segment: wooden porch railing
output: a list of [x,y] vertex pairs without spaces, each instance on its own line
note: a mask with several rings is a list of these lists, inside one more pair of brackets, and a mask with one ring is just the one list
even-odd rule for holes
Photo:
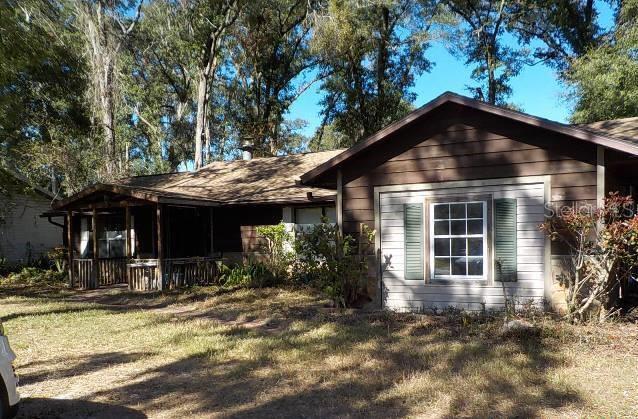
[[158,268],[158,259],[135,259],[128,264],[129,282],[129,289],[141,291],[154,290],[160,289],[158,279],[159,275]]
[[183,286],[204,285],[208,285],[212,284],[218,279],[219,273],[219,266],[220,260],[215,258],[199,257],[201,258],[176,258],[164,260],[163,272],[165,277],[165,287],[170,288],[178,288]]
[[73,269],[73,273],[72,277],[74,280],[73,286],[82,289],[91,289],[97,287],[93,283],[93,259],[74,259],[72,269]]
[[127,262],[126,258],[117,258],[115,259],[98,259],[97,276],[98,274],[98,286],[106,286],[118,284],[127,284],[126,275],[126,270]]
[[127,283],[127,272],[129,288],[135,290],[146,290],[169,289],[197,285],[207,285],[215,283],[219,276],[219,269],[220,259],[208,257],[195,257],[191,258],[183,258],[163,259],[162,266],[163,286],[160,288],[158,263],[158,259],[133,259],[129,260],[125,258],[111,259],[97,259],[97,268],[94,272],[93,259],[73,259],[73,274],[74,282],[73,286],[82,289],[92,289],[102,286]]
[[96,272],[94,273],[93,259],[74,259],[74,286],[83,289],[91,289],[101,286],[105,286],[123,283],[126,283],[126,258],[114,258],[112,259],[98,259]]

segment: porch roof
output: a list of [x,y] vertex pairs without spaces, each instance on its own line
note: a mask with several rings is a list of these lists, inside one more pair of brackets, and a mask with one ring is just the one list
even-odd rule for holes
[[104,193],[120,197],[128,197],[138,200],[161,203],[213,205],[268,204],[299,204],[326,201],[331,202],[335,200],[336,191],[331,189],[301,185],[299,181],[301,175],[342,152],[343,150],[330,151],[274,157],[257,158],[250,160],[222,161],[214,162],[194,172],[183,172],[123,178],[111,183],[96,184],[53,204],[54,209],[61,210],[97,193]]

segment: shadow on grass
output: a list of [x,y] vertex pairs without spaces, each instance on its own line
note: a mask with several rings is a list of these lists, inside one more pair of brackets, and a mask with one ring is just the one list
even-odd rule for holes
[[[166,334],[155,343],[159,353],[185,353],[182,358],[136,372],[134,378],[112,387],[91,389],[89,381],[85,397],[124,406],[133,406],[147,413],[160,412],[175,417],[190,415],[236,417],[394,417],[419,415],[445,417],[529,417],[547,415],[547,409],[559,409],[584,402],[576,391],[551,379],[553,372],[564,364],[558,341],[541,333],[504,337],[499,334],[500,318],[469,318],[463,315],[429,316],[327,309],[315,298],[278,297],[279,290],[215,294],[216,290],[202,290],[187,296],[163,297],[135,296],[134,301],[144,301],[147,307],[169,306],[172,301],[203,301],[216,295],[211,301],[181,310],[164,310],[144,327],[171,328],[176,321],[185,326],[182,332]],[[112,352],[60,362],[23,376],[25,386],[51,378],[78,377],[124,363],[135,362],[148,354],[143,352],[131,354]],[[52,401],[59,417],[110,417],[112,405],[102,405],[105,413],[72,416],[89,408],[75,405],[76,401]],[[117,301],[130,301],[127,292],[106,292],[85,300],[93,310],[100,301],[109,301],[107,310]],[[48,417],[49,408],[42,398],[24,404],[33,417]],[[139,305],[123,305],[117,310],[140,309]],[[114,410],[113,416],[134,417]],[[123,345],[135,345],[135,337]]]
[[[100,310],[119,313],[143,309],[162,309],[178,303],[187,304],[204,301],[214,297],[231,293],[235,290],[224,289],[216,287],[196,288],[185,290],[171,290],[164,292],[145,292],[129,291],[126,287],[120,286],[105,287],[92,290],[71,290],[64,286],[49,286],[35,285],[31,286],[19,285],[2,285],[0,289],[0,298],[13,297],[31,301],[36,309],[32,310],[15,312],[0,316],[0,320],[6,322],[24,317],[79,313]],[[37,307],[42,303],[59,303],[63,306]]]
[[94,312],[99,310],[103,310],[116,312],[127,311],[126,308],[91,306],[85,307],[75,307],[71,306],[71,307],[44,309],[39,308],[34,311],[30,311],[11,313],[0,317],[0,321],[6,322],[25,317],[31,317],[53,315],[59,315],[77,313],[83,313]]
[[51,302],[62,301],[69,302],[90,303],[109,306],[115,306],[120,305],[132,308],[160,308],[177,303],[192,303],[204,301],[210,298],[234,293],[239,288],[226,288],[214,286],[185,288],[161,291],[131,291],[123,284],[102,287],[91,290],[84,290],[70,289],[64,285],[55,286],[37,285],[9,285],[5,284],[0,287],[0,297],[19,297],[27,299],[43,299]]
[[33,369],[37,367],[37,372],[25,373],[20,373],[20,384],[24,386],[34,384],[51,379],[56,379],[80,376],[118,365],[137,361],[152,354],[147,352],[133,353],[111,352],[109,353],[98,353],[93,355],[78,357],[65,358],[62,360],[66,366],[62,368],[52,368],[48,365],[51,363],[50,359],[47,363],[37,362],[33,362],[22,365],[20,369]]
[[[575,391],[555,385],[548,378],[548,374],[565,362],[541,336],[536,335],[502,338],[482,325],[465,328],[443,317],[417,333],[410,322],[397,322],[390,316],[358,313],[340,314],[336,312],[320,313],[291,327],[273,328],[267,324],[250,329],[235,327],[216,332],[220,337],[231,339],[233,351],[225,351],[214,345],[208,350],[145,372],[138,382],[107,391],[95,392],[94,397],[108,397],[125,405],[140,405],[149,410],[180,410],[182,402],[189,405],[188,413],[206,416],[218,413],[228,417],[396,417],[430,413],[417,407],[436,405],[443,391],[446,407],[435,415],[443,417],[482,417],[487,416],[520,417],[539,416],[545,408],[561,408],[582,401]],[[236,355],[238,348],[245,348],[253,354],[249,359]]]
[[[581,402],[581,398],[576,391],[553,384],[548,378],[551,371],[565,363],[560,357],[537,336],[507,338],[505,342],[496,341],[468,344],[449,358],[447,364],[450,371],[459,376],[466,376],[474,373],[473,368],[478,364],[494,364],[501,367],[502,371],[495,371],[491,374],[484,374],[472,389],[473,394],[469,394],[465,391],[452,392],[447,414],[443,416],[449,418],[483,416],[492,411],[499,417],[535,417],[540,415],[539,410],[549,408],[556,409]],[[496,349],[507,344],[511,347],[504,352]],[[510,371],[510,377],[505,371]]]
[[70,400],[37,398],[27,398],[22,401],[16,419],[27,418],[53,418],[78,419],[82,418],[103,419],[142,419],[148,417],[143,413],[127,407],[81,400]]

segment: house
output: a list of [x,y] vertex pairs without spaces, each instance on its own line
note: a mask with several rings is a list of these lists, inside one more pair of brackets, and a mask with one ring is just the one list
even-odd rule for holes
[[345,233],[356,234],[360,222],[376,229],[377,256],[368,291],[385,307],[398,310],[415,310],[453,306],[466,309],[502,308],[506,300],[558,303],[560,290],[556,279],[565,250],[547,240],[538,228],[548,210],[566,205],[596,206],[610,190],[634,194],[638,179],[638,118],[571,126],[501,108],[451,93],[446,93],[300,177],[303,184],[337,189],[337,220]]
[[[111,185],[97,185],[55,204],[55,209],[65,211],[71,222],[70,236],[75,248],[74,274],[93,287],[105,270],[126,272],[131,285],[140,274],[145,285],[136,288],[162,287],[203,273],[197,271],[212,257],[240,257],[249,249],[251,226],[285,222],[314,223],[323,215],[333,216],[344,233],[357,236],[363,223],[377,231],[367,293],[384,307],[397,310],[417,310],[453,306],[466,309],[502,308],[507,298],[522,302],[558,301],[556,275],[565,251],[547,240],[538,228],[548,210],[565,205],[597,205],[610,190],[634,194],[637,180],[638,117],[574,127],[490,105],[447,92],[347,150],[229,162],[216,162],[196,172],[130,178]],[[98,231],[98,243],[92,242],[92,231]],[[120,257],[117,268],[108,267]]]
[[26,179],[16,172],[2,166],[0,173],[0,260],[11,265],[29,264],[45,256],[53,248],[62,245],[62,225],[53,223],[41,218],[40,214],[48,210],[55,197],[49,191],[38,187],[30,187]]

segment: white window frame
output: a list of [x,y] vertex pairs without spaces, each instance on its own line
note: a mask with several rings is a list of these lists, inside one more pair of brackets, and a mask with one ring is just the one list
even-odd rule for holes
[[[98,232],[94,232],[94,236],[98,241],[98,254],[100,259],[113,259],[126,257],[126,228],[124,225],[122,230],[112,230],[107,228],[106,221],[101,221],[105,224],[101,225],[102,229],[98,228]],[[121,244],[122,256],[113,256],[114,248],[119,247]],[[108,237],[113,233],[119,234],[120,237]],[[104,243],[106,252],[104,253],[101,248]]]
[[[428,228],[429,252],[429,258],[430,278],[432,281],[443,280],[450,280],[462,282],[470,280],[488,280],[490,258],[488,250],[488,202],[484,200],[469,199],[465,200],[447,200],[444,198],[435,202],[429,202],[428,220],[429,230]],[[482,236],[483,241],[483,250],[482,254],[483,264],[483,275],[452,275],[450,271],[450,275],[435,275],[435,254],[434,244],[435,238],[478,238]],[[483,235],[454,235],[450,234],[446,235],[434,235],[434,208],[436,205],[455,204],[471,204],[473,203],[481,203],[483,211]],[[468,221],[467,214],[463,220]],[[449,218],[449,220],[462,220],[460,219],[455,219]],[[467,271],[467,260],[466,262],[466,273]]]

